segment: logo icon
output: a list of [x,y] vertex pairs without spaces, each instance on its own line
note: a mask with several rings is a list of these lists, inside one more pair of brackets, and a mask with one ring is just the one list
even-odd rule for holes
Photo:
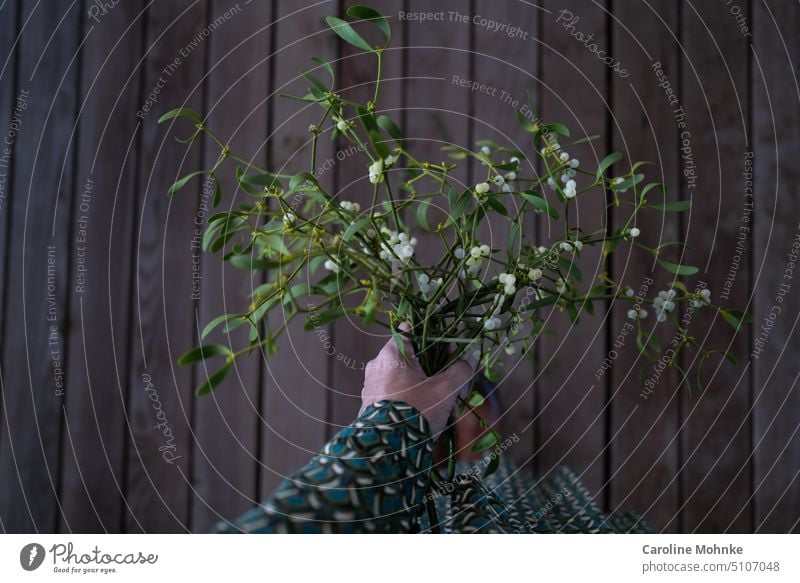
[[23,547],[20,553],[20,563],[23,569],[27,571],[33,571],[40,567],[45,558],[45,550],[42,545],[35,543],[30,543]]

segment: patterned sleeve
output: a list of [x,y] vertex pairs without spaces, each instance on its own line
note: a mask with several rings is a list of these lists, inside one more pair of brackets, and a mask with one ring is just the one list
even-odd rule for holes
[[284,533],[312,533],[413,532],[417,527],[416,515],[420,512],[431,465],[433,440],[426,420],[416,409],[404,403],[395,401],[380,401],[369,407],[349,426],[340,431],[306,466],[284,481],[270,498],[232,523],[219,523],[215,532]]

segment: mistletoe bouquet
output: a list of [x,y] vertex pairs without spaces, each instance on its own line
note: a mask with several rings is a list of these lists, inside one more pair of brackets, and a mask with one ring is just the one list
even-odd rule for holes
[[[188,145],[205,136],[219,148],[219,157],[213,167],[191,173],[171,185],[170,196],[196,176],[205,175],[215,183],[214,205],[221,203],[220,171],[232,165],[237,184],[253,201],[209,217],[202,247],[238,268],[265,273],[264,283],[254,288],[249,311],[222,315],[207,323],[202,338],[221,326],[227,333],[244,325],[249,328],[249,342],[238,348],[222,344],[204,344],[180,357],[180,364],[219,360],[220,364],[197,390],[199,396],[213,391],[239,358],[258,350],[273,355],[289,322],[303,317],[308,331],[347,316],[384,328],[395,340],[404,359],[404,337],[411,342],[426,374],[435,374],[466,355],[476,360],[487,378],[497,379],[503,359],[517,351],[526,354],[546,329],[543,314],[557,308],[578,326],[583,313],[594,314],[595,304],[616,301],[629,302],[628,317],[635,322],[637,346],[646,362],[655,363],[661,350],[653,334],[657,326],[674,325],[679,342],[667,364],[687,375],[676,360],[681,351],[698,351],[700,365],[716,351],[735,362],[725,351],[708,350],[690,336],[675,312],[681,303],[716,311],[738,331],[747,315],[713,305],[709,289],[691,289],[680,280],[699,271],[693,266],[665,261],[661,252],[668,246],[685,247],[681,242],[649,246],[641,242],[637,220],[642,212],[682,212],[690,208],[690,201],[667,202],[664,184],[645,181],[641,161],[629,165],[626,171],[609,177],[610,167],[623,161],[622,153],[612,153],[590,166],[570,155],[567,148],[598,138],[594,135],[571,142],[568,127],[517,112],[517,120],[530,137],[530,152],[517,151],[489,141],[479,141],[473,147],[445,146],[450,162],[418,160],[395,121],[380,110],[382,54],[392,38],[389,21],[367,6],[351,6],[347,11],[350,21],[328,16],[327,24],[343,41],[375,57],[374,97],[364,104],[337,94],[332,64],[312,56],[315,67],[301,75],[309,82],[307,95],[286,97],[321,110],[318,122],[309,127],[310,153],[308,170],[290,174],[259,167],[234,153],[194,111],[182,108],[164,114],[160,123],[181,118],[195,123]],[[599,246],[604,263],[624,244],[653,257],[662,268],[675,275],[671,287],[648,299],[600,269],[595,281],[585,281],[578,264],[584,249]],[[318,142],[324,135],[357,148],[364,161],[365,188],[370,189],[371,205],[347,201],[324,189],[315,176]],[[578,201],[595,195],[628,218],[624,226],[613,230],[603,225],[577,224]],[[482,176],[466,189],[453,176],[457,167],[471,158]],[[550,222],[548,240],[534,240],[528,233],[538,214]],[[503,242],[480,239],[481,224],[505,225]],[[491,429],[472,446],[477,452],[492,449],[501,437]],[[484,401],[478,392],[470,391],[458,406],[472,411]],[[386,42],[381,46],[370,45],[358,30],[370,26]],[[424,238],[426,254],[439,253],[433,261],[422,261],[417,246]],[[283,315],[279,327],[270,326],[266,315],[277,312]],[[445,437],[452,450],[453,436],[446,432]]]

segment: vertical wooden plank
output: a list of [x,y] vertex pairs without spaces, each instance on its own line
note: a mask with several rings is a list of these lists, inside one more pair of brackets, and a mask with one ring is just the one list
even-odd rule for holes
[[[594,372],[607,353],[602,305],[596,316],[582,315],[579,327],[571,326],[565,314],[556,310],[545,316],[547,326],[557,331],[558,337],[543,337],[540,343],[541,383],[537,455],[539,472],[545,475],[564,463],[573,467],[591,490],[597,493],[603,484],[605,432],[606,428],[605,385],[594,380]],[[546,123],[562,122],[572,129],[571,139],[560,138],[561,144],[593,134],[606,135],[608,67],[574,34],[591,35],[599,48],[608,50],[610,41],[606,33],[607,16],[602,4],[573,1],[557,3],[550,1],[542,3],[550,12],[543,16],[542,76],[545,81],[542,98],[542,117]],[[586,231],[606,225],[603,195],[594,193],[583,199],[578,198],[572,214]],[[591,143],[569,148],[569,153],[587,165],[596,164],[604,156],[605,143]],[[585,282],[596,279],[602,269],[599,251],[586,248],[579,264]],[[562,236],[545,223],[542,227],[544,241]]]
[[[440,150],[444,145],[452,144],[469,147],[471,138],[469,117],[471,110],[470,91],[458,85],[459,79],[470,79],[470,54],[472,30],[470,8],[467,3],[447,0],[435,5],[441,20],[429,20],[415,21],[406,16],[407,38],[407,80],[405,88],[407,111],[406,135],[410,145],[419,154],[418,158],[434,162],[448,160],[447,156]],[[430,5],[420,0],[408,0],[407,9],[409,14],[431,13]],[[453,177],[466,187],[468,178],[467,165],[463,165]]]
[[[0,9],[0,55],[5,55],[0,72],[0,131],[4,141],[10,127],[18,84],[18,75],[20,55],[18,46],[13,49],[18,33],[18,25],[17,2],[7,2]],[[14,146],[15,138],[10,145],[5,143],[0,147],[0,314],[5,315],[5,301],[7,294],[7,254],[10,225],[11,185],[13,178]],[[3,348],[8,332],[4,316],[0,321],[0,427],[2,427],[4,400],[2,396],[5,390],[3,378]],[[4,509],[0,505],[0,532],[6,532],[6,522],[3,515]],[[0,430],[0,443],[5,439],[4,432]]]
[[[610,506],[612,510],[635,510],[644,514],[655,531],[675,531],[678,526],[678,450],[679,392],[687,390],[678,386],[674,369],[667,369],[660,376],[651,394],[645,391],[638,372],[645,364],[636,345],[636,324],[626,316],[633,304],[621,300],[614,304],[610,324],[609,369],[604,373],[600,369],[597,376],[609,383],[612,394],[611,423]],[[626,171],[638,160],[652,161],[655,165],[643,167],[647,182],[661,182],[666,185],[669,201],[679,199],[678,168],[679,159],[678,130],[673,112],[680,105],[669,97],[657,72],[661,70],[674,93],[678,88],[677,4],[668,0],[646,4],[614,2],[613,52],[624,64],[629,76],[612,75],[613,150],[622,152],[625,158],[611,171]],[[646,251],[620,246],[612,264],[611,277],[627,284],[637,297],[651,299],[660,290],[668,288],[673,276],[657,265]],[[641,213],[635,225],[642,233],[640,241],[651,247],[677,239],[679,216],[651,210]],[[628,218],[623,206],[614,209],[613,223],[615,229],[624,227]],[[656,333],[661,346],[668,347],[672,334],[662,326]],[[645,330],[651,331],[655,321],[653,310],[643,307],[651,313],[642,321]],[[666,249],[663,258],[674,261],[677,256],[672,249]]]
[[[261,484],[261,496],[267,496],[289,474],[307,462],[325,442],[328,390],[328,359],[324,342],[318,334],[304,331],[302,321],[298,320],[291,323],[280,339],[278,351],[265,362],[265,404],[262,439],[264,455]],[[337,13],[337,2],[321,4],[308,0],[301,2],[278,0],[272,34],[274,39],[270,61],[272,65],[270,96],[270,130],[267,147],[271,166],[288,173],[308,171],[310,158],[309,124],[318,124],[321,113],[318,106],[304,108],[302,104],[279,97],[279,92],[303,96],[307,91],[308,82],[298,75],[298,71],[317,67],[309,58],[315,55],[329,61],[335,60],[336,46],[333,32],[328,32],[322,18]],[[334,174],[325,162],[336,157],[327,133],[319,142],[317,176],[324,188],[331,192],[334,184]],[[273,315],[270,326],[281,326],[282,315]],[[328,332],[320,327],[322,335]]]
[[[15,2],[6,2],[0,9],[0,55],[6,55],[0,64],[0,122],[4,142],[0,149],[0,283],[0,311],[5,306],[6,288],[6,256],[11,198],[11,186],[14,152],[14,143],[6,144],[5,140],[13,114],[13,105],[16,98],[19,55],[19,46],[13,48],[17,35],[17,6]],[[0,353],[1,355],[6,333],[5,319],[0,322]],[[2,416],[2,400],[0,400],[0,416]],[[2,382],[2,369],[0,369],[0,382]],[[0,432],[0,442],[4,438]]]
[[[336,353],[330,358],[331,397],[329,419],[329,433],[334,433],[351,422],[356,417],[361,404],[360,394],[363,385],[365,365],[380,349],[389,337],[388,331],[380,326],[365,326],[357,317],[335,321],[331,331]],[[388,115],[399,124],[402,116],[404,26],[395,13],[399,4],[390,0],[379,0],[369,5],[389,18],[392,29],[392,44],[383,54],[382,77],[376,115]],[[340,63],[340,85],[343,97],[363,104],[374,98],[377,59],[371,55],[342,42],[342,59]],[[371,206],[373,186],[369,181],[368,168],[370,161],[366,154],[358,153],[336,162],[337,200],[355,202],[361,205],[361,211],[366,214]],[[363,27],[363,33],[375,44],[383,43],[383,39],[374,27]],[[397,170],[389,177],[398,196],[403,196],[398,187]],[[363,296],[352,296],[346,304],[355,307],[363,300]],[[339,150],[347,153],[350,143],[340,139]],[[385,189],[379,193],[380,200],[386,200]]]
[[[797,85],[796,57],[800,52],[800,41],[796,33],[800,24],[800,7],[796,3],[759,1],[753,3],[753,47],[751,67],[754,142],[755,222],[753,229],[753,345],[751,349],[753,366],[755,471],[755,532],[800,532],[800,480],[799,476],[800,442],[798,419],[800,408],[800,391],[796,358],[800,304],[795,282],[787,277],[787,271],[797,259],[800,209],[799,174],[796,162],[800,153],[796,130],[800,125],[800,109]],[[746,285],[745,273],[737,285]]]
[[[151,4],[148,14],[147,58],[139,107],[141,148],[138,188],[141,196],[137,210],[138,224],[135,239],[134,299],[132,329],[132,359],[129,376],[130,394],[128,408],[130,431],[126,492],[131,511],[126,518],[126,531],[179,532],[189,529],[189,463],[191,456],[190,414],[193,396],[191,370],[176,364],[177,357],[193,345],[195,328],[192,244],[195,223],[187,218],[196,216],[198,205],[195,182],[172,198],[166,196],[167,189],[178,177],[201,168],[200,148],[176,144],[174,136],[186,137],[187,127],[160,126],[155,122],[163,112],[180,105],[200,111],[202,105],[201,82],[205,63],[206,21],[205,3],[188,0],[167,3],[159,2]],[[223,34],[218,26],[214,34]]]
[[[516,118],[516,111],[525,112],[528,105],[528,93],[535,95],[539,80],[538,61],[539,45],[536,41],[539,21],[543,13],[539,8],[515,2],[499,3],[488,0],[477,0],[474,7],[474,15],[478,20],[470,25],[474,27],[474,48],[472,69],[477,80],[491,88],[490,93],[477,93],[474,97],[475,139],[488,139],[500,145],[522,151],[526,156],[520,167],[520,176],[538,176],[536,165],[537,157],[530,140],[530,135],[521,128]],[[502,407],[499,429],[503,436],[517,435],[520,439],[507,453],[519,466],[531,464],[534,450],[533,420],[535,416],[534,382],[535,370],[531,355],[524,356],[519,349],[513,357],[507,357],[502,379],[496,383],[496,391]],[[509,222],[497,220],[485,225],[481,232],[481,239],[494,248],[506,248]],[[484,20],[509,25],[506,33],[481,25]],[[479,165],[471,182],[485,181],[485,169]],[[534,238],[536,234],[533,221],[528,221],[525,237]]]
[[[740,274],[723,295],[723,287],[736,257],[740,226],[745,223],[753,200],[746,195],[743,176],[751,147],[747,133],[748,89],[747,65],[749,38],[743,35],[730,11],[701,3],[690,2],[683,5],[682,23],[685,52],[682,80],[686,129],[679,137],[682,156],[682,198],[691,198],[696,202],[690,215],[685,216],[685,239],[696,250],[685,255],[685,262],[697,264],[701,271],[696,280],[707,282],[714,300],[724,308],[744,308],[747,304],[749,293],[746,277],[749,267],[748,257],[742,257],[738,265]],[[682,435],[684,456],[684,529],[690,532],[749,532],[753,524],[747,507],[751,502],[750,449],[750,390],[747,370],[713,360],[705,373],[706,385],[701,393],[684,399],[685,426]],[[691,329],[706,348],[726,348],[731,340],[732,328],[709,310],[701,310],[692,318]],[[731,353],[742,362],[746,362],[747,334],[739,334],[730,346]],[[747,1],[736,3],[746,11]],[[685,357],[683,365],[688,366],[692,361]]]
[[[64,390],[64,364],[67,352],[66,346],[69,248],[68,226],[73,180],[72,157],[69,138],[75,121],[76,101],[76,51],[78,44],[80,11],[77,4],[64,1],[45,6],[31,2],[23,2],[22,19],[28,22],[21,44],[20,76],[14,112],[17,116],[18,129],[15,139],[13,186],[14,201],[10,206],[10,248],[7,276],[7,296],[4,317],[6,331],[12,330],[16,341],[5,343],[3,353],[3,439],[0,445],[0,475],[4,476],[4,487],[0,493],[0,511],[6,530],[12,532],[51,531],[56,528],[59,510],[57,496]],[[41,40],[52,36],[51,44],[43,46]]]
[[[197,400],[193,477],[196,499],[193,505],[192,525],[194,531],[205,532],[219,519],[233,519],[257,502],[257,445],[260,416],[259,403],[260,359],[255,355],[237,362],[235,374],[230,374],[211,395]],[[267,105],[268,59],[271,12],[269,3],[243,4],[234,0],[213,0],[209,23],[224,18],[227,13],[238,11],[219,33],[210,37],[210,58],[207,80],[207,123],[235,153],[263,167],[266,157],[263,146],[267,133]],[[248,293],[259,283],[250,272],[233,268],[218,256],[205,255],[202,259],[201,302],[197,331],[221,313],[240,313],[247,310],[249,303]],[[230,165],[219,177],[223,192],[223,205],[217,211],[234,210],[245,200],[252,201],[252,197],[236,190],[236,181],[232,178],[234,166]],[[228,344],[236,351],[247,344],[247,333],[241,329],[228,336],[219,331],[203,341]],[[207,142],[204,167],[211,167],[220,154],[216,147]],[[210,203],[213,190],[210,184],[201,197],[206,209],[202,222],[212,213]]]
[[102,17],[88,18],[82,55],[78,158],[71,223],[68,227],[72,246],[71,277],[67,284],[71,292],[68,361],[65,430],[63,453],[63,513],[61,529],[76,532],[120,531],[124,501],[122,495],[122,462],[125,443],[124,420],[126,362],[128,351],[128,307],[132,298],[130,292],[131,240],[135,193],[135,137],[138,118],[130,114],[137,109],[139,82],[137,71],[141,50],[142,21],[137,6],[122,5]]
[[[471,45],[470,4],[451,0],[436,3],[434,10],[429,3],[418,0],[409,0],[403,8],[405,16],[397,8],[397,19],[404,21],[406,40],[404,96],[405,112],[403,127],[407,147],[416,159],[433,163],[451,161],[441,148],[447,145],[470,147],[472,139],[470,115],[472,104],[470,92],[457,84],[458,79],[468,79],[470,75],[470,51]],[[415,259],[422,265],[434,265],[446,250],[436,234],[418,230],[414,233],[419,241],[415,253]],[[462,162],[457,170],[450,174],[451,183],[456,190],[466,188],[469,178],[469,165]],[[429,212],[428,220],[434,225],[445,220],[446,203],[439,202],[443,211]],[[423,193],[436,191],[433,181],[416,183],[417,189]],[[419,18],[433,13],[435,20]]]

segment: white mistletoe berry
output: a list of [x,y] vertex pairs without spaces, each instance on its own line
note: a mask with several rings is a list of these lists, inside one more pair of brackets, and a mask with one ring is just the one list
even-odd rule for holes
[[384,167],[384,163],[382,159],[379,159],[369,166],[369,179],[372,184],[376,184],[380,183],[384,180],[383,171]]

